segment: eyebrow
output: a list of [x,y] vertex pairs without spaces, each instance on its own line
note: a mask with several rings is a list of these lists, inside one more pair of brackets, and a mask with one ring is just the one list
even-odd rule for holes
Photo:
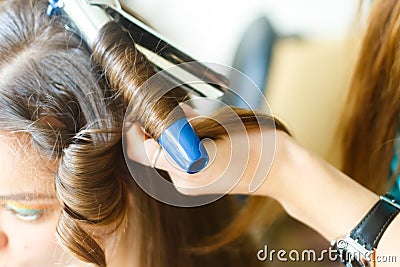
[[0,195],[0,201],[10,200],[19,201],[42,200],[54,200],[58,199],[54,196],[51,196],[47,194],[31,193],[27,192],[23,192],[23,193],[14,194],[4,195]]

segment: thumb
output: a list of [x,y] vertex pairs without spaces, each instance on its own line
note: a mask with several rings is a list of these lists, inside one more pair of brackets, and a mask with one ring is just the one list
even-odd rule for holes
[[144,165],[150,165],[150,160],[145,148],[144,143],[148,138],[148,137],[140,125],[140,124],[135,122],[130,125],[129,128],[125,133],[125,138],[126,154],[128,157],[130,159]]
[[[130,160],[132,160],[146,166],[152,166],[165,171],[173,171],[180,170],[180,168],[169,156],[167,159],[166,153],[156,141],[148,136],[143,129],[139,123],[135,122],[130,125],[129,129],[125,132],[125,136],[126,154]],[[189,105],[183,103],[179,104],[184,111],[187,118],[192,118],[198,115]]]
[[148,137],[139,123],[132,123],[125,135],[126,150],[126,154],[129,159],[139,163],[143,165],[150,166],[154,165],[154,167],[167,171],[171,171],[174,167],[171,160],[167,160],[165,153],[161,148],[161,146],[153,139]]

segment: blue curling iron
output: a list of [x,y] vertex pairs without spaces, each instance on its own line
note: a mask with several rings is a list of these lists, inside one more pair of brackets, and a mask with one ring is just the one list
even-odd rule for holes
[[[196,84],[185,84],[184,86],[190,92],[202,97],[213,98],[221,97],[226,91],[229,85],[228,79],[224,76],[210,69],[178,49],[152,29],[136,18],[124,10],[118,0],[49,0],[49,5],[47,11],[48,16],[64,14],[68,17],[73,27],[77,29],[82,37],[91,48],[101,28],[110,21],[114,21],[130,32],[137,49],[148,57],[150,62],[160,70],[166,70],[165,75],[183,85],[180,76],[191,75],[205,82],[204,86],[199,86]],[[209,158],[207,153],[203,145],[186,118],[180,118],[165,129],[157,141],[182,169],[189,173],[196,173],[202,170],[207,165]],[[169,73],[168,68],[176,64],[182,68],[180,72]],[[191,64],[181,64],[181,63],[191,62]]]

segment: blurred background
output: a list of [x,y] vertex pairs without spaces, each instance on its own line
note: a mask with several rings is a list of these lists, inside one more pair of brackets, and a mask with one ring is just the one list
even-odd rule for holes
[[[124,0],[125,4],[180,49],[198,60],[223,64],[234,67],[249,76],[263,92],[267,99],[273,114],[285,122],[299,142],[340,169],[340,148],[337,137],[337,124],[340,118],[340,112],[345,106],[345,99],[363,33],[365,29],[370,5],[370,1],[351,0],[231,0],[209,0],[195,1],[173,0]],[[265,243],[271,249],[299,249],[326,249],[330,244],[316,233],[283,214],[280,219],[273,222],[262,235],[260,250]],[[339,266],[330,262],[275,262],[267,262],[267,266]],[[247,94],[246,99],[261,110],[265,109],[258,98]],[[231,81],[239,85],[241,81],[235,77],[230,77]],[[244,87],[239,94],[246,95],[247,91]]]

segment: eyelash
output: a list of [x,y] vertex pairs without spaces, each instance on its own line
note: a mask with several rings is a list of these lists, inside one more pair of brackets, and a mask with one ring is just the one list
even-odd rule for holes
[[13,206],[10,202],[6,202],[5,206],[6,210],[10,211],[11,213],[19,219],[23,221],[29,222],[33,222],[38,220],[42,218],[45,212],[45,210],[33,209],[23,207],[19,208],[13,207]]

